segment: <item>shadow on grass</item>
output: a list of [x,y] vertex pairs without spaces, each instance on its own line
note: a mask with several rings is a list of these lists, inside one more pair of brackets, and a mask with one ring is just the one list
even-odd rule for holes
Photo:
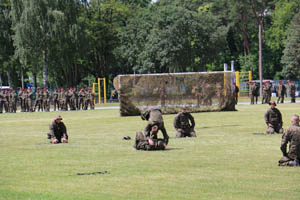
[[179,150],[183,150],[183,148],[167,148],[163,151],[168,151]]
[[261,132],[259,133],[257,132],[252,134],[257,135],[264,135],[266,134]]
[[217,128],[230,127],[237,127],[241,125],[225,125],[221,126],[217,126],[205,127],[200,127],[204,129],[209,128]]
[[66,145],[71,146],[78,146],[81,144],[78,144],[74,143],[76,144],[72,143],[64,143],[52,144],[51,142],[48,142],[44,143],[40,143],[34,144],[38,146],[46,145],[57,146],[61,146],[62,144],[62,146]]

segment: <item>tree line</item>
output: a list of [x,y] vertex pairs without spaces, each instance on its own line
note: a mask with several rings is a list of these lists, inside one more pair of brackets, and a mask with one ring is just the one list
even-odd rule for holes
[[300,27],[299,0],[158,0],[154,2],[148,0],[0,0],[0,85],[9,85],[14,88],[19,87],[24,87],[24,83],[30,82],[37,87],[71,87],[79,85],[86,85],[96,77],[105,77],[111,86],[114,77],[119,74],[140,73],[196,72],[201,71],[222,71],[224,63],[228,63],[233,59],[236,64],[236,69],[242,71],[253,71],[253,79],[258,79],[258,26],[261,25],[263,38],[263,73],[265,79],[300,79],[300,41]]

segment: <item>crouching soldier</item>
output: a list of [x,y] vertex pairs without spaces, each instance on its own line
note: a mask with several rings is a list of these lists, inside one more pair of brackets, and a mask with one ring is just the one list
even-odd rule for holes
[[152,109],[147,111],[140,117],[144,120],[148,120],[147,126],[145,128],[144,133],[145,137],[150,137],[150,134],[152,126],[157,125],[159,130],[161,130],[162,134],[163,134],[164,138],[169,138],[166,130],[164,126],[164,123],[162,115],[162,111],[159,109]]
[[194,117],[188,112],[186,107],[183,107],[181,112],[177,114],[174,120],[174,126],[177,131],[176,137],[196,137],[196,134],[194,130],[195,124]]
[[[283,135],[281,143],[281,150],[283,154],[283,156],[279,161],[279,166],[300,166],[300,132],[299,121],[299,117],[298,115],[294,115],[291,119],[291,125],[290,127],[286,129],[285,133]],[[289,152],[287,152],[287,145],[289,142]]]
[[164,138],[165,139],[157,138],[158,129],[159,131],[158,125],[154,125],[151,129],[151,136],[149,137],[145,137],[142,132],[137,132],[136,135],[134,147],[135,148],[138,150],[144,150],[148,151],[153,150],[163,150],[166,148],[168,141],[168,139]]
[[275,132],[279,133],[283,133],[282,125],[283,125],[281,112],[276,108],[275,109],[276,104],[275,101],[273,101],[268,104],[272,107],[269,109],[268,109],[264,116],[265,120],[266,123],[268,127],[266,133],[270,134],[274,134]]
[[63,143],[68,143],[68,138],[67,131],[66,127],[62,121],[62,118],[59,114],[55,119],[55,120],[51,122],[49,126],[50,132],[49,134],[48,132],[48,139],[50,139],[52,144]]

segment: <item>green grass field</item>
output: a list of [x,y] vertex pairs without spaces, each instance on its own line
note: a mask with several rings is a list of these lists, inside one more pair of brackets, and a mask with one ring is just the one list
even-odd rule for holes
[[[165,125],[169,135],[171,137],[166,151],[152,152],[137,151],[133,149],[133,140],[127,141],[121,138],[128,135],[134,138],[135,132],[144,128],[147,123],[138,117],[120,117],[118,109],[104,110],[34,113],[0,114],[0,200],[28,199],[33,200],[73,200],[126,199],[130,200],[139,199],[152,199],[189,200],[193,199],[224,200],[232,199],[237,200],[280,200],[284,199],[295,200],[300,200],[300,168],[278,167],[277,162],[281,156],[280,147],[281,135],[261,135],[252,133],[265,133],[266,126],[263,117],[268,105],[240,105],[237,112],[217,112],[195,113],[197,138],[176,139],[173,124],[174,115],[164,115]],[[69,144],[50,145],[46,137],[49,124],[57,114],[61,114],[67,127],[70,140]],[[289,120],[292,114],[299,114],[299,104],[281,104],[277,106],[283,114],[285,128],[290,124]],[[108,173],[91,175],[87,173],[106,171]],[[77,175],[77,173],[86,173],[86,175]]]

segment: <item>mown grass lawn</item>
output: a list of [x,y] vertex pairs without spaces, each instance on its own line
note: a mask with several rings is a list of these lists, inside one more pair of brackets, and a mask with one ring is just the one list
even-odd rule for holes
[[[217,112],[195,113],[197,138],[176,139],[173,124],[174,115],[164,115],[165,125],[171,139],[166,151],[152,152],[137,151],[133,149],[133,140],[127,141],[121,138],[125,136],[129,136],[134,139],[135,132],[144,128],[147,123],[138,117],[120,117],[118,110],[114,109],[41,113],[0,114],[0,200],[26,199],[35,200],[39,199],[62,200],[137,199],[153,199],[188,200],[192,199],[247,200],[285,199],[294,200],[300,200],[300,168],[285,168],[276,166],[281,156],[280,147],[281,135],[264,135],[252,133],[264,133],[266,128],[263,117],[268,105],[240,105],[237,112]],[[67,127],[70,140],[69,144],[50,145],[46,137],[49,124],[57,114],[61,114]],[[281,104],[277,106],[282,111],[285,129],[289,125],[290,117],[294,114],[300,114],[299,104]],[[108,172],[103,174],[88,174],[94,172],[104,172]],[[76,175],[82,173],[87,175]]]

